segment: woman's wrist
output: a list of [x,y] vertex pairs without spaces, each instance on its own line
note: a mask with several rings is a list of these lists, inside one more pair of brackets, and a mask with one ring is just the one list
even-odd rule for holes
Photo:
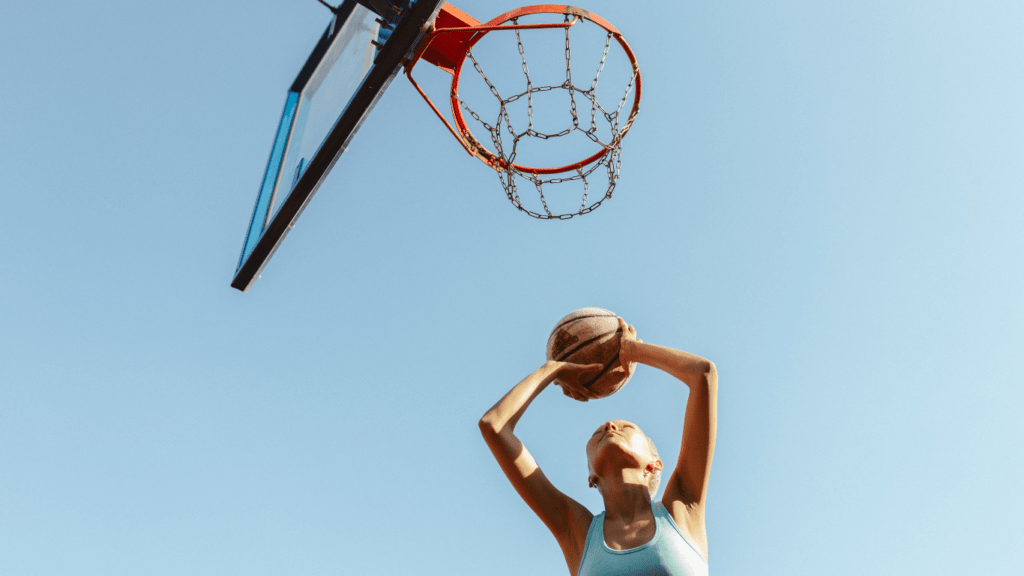
[[542,378],[542,386],[545,386],[557,379],[559,371],[566,364],[563,362],[552,360],[547,360],[538,371]]
[[620,356],[622,360],[628,363],[633,363],[635,362],[644,363],[642,359],[642,342],[632,339],[627,340],[622,340],[620,347]]

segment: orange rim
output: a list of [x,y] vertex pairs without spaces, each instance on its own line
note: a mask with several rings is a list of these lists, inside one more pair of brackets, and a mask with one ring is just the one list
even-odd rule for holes
[[[504,170],[508,169],[507,163],[480,143],[466,124],[459,105],[458,90],[461,71],[467,55],[474,45],[489,32],[500,30],[551,28],[568,28],[574,25],[582,18],[589,20],[612,34],[626,54],[635,73],[635,93],[632,107],[620,137],[627,133],[638,110],[641,96],[641,77],[635,55],[619,31],[604,19],[588,11],[565,5],[546,4],[523,7],[507,12],[473,29],[477,33],[467,42],[465,51],[453,69],[453,79],[450,99],[453,117],[458,129],[448,126],[471,155],[477,156],[492,168]],[[604,148],[588,158],[569,165],[551,168],[538,168],[511,163],[511,169],[534,174],[554,174],[577,170],[604,157],[610,150]],[[571,22],[558,24],[508,25],[503,23],[522,16],[546,13],[576,16]],[[447,122],[418,85],[413,81],[414,85],[443,121]],[[412,61],[406,75],[412,80],[411,69]],[[433,31],[432,36],[446,31],[442,29]],[[465,28],[451,30],[465,32]]]

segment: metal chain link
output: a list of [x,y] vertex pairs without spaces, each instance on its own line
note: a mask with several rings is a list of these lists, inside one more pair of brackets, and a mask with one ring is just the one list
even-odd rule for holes
[[[563,87],[569,90],[570,100],[570,110],[574,129],[578,129],[579,125],[575,95],[576,88],[573,86],[571,76],[571,66],[570,62],[571,58],[569,26],[565,27],[565,35],[566,39],[565,44],[566,74],[566,81]],[[569,14],[565,14],[564,19],[564,23],[569,24]]]
[[[533,86],[529,75],[529,71],[525,56],[525,52],[520,35],[520,31],[516,27],[515,32],[518,49],[522,62],[522,69],[526,79],[528,100],[528,130],[532,130],[533,126],[533,102],[532,98],[533,92]],[[515,26],[518,24],[518,17],[511,20]],[[513,101],[509,100],[504,103]]]
[[592,96],[591,100],[592,102],[592,115],[591,130],[596,131],[597,127],[596,120],[596,112],[598,108],[596,94],[596,89],[599,76],[603,70],[610,47],[613,34],[609,33],[606,36],[606,43],[596,72],[592,83],[589,92]]

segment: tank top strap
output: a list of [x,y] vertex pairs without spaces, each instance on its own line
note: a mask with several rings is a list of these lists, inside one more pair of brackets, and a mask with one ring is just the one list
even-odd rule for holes
[[588,531],[583,552],[583,557],[581,560],[581,568],[592,548],[601,548],[604,542],[603,529],[605,513],[601,513],[593,517],[591,524]]
[[671,527],[688,546],[706,563],[707,561],[703,554],[689,536],[686,535],[677,524],[672,516],[662,502],[659,501],[654,504],[653,508],[656,518],[666,525]]

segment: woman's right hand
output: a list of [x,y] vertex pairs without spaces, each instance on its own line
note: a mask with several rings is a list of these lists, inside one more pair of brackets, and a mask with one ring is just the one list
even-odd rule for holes
[[595,393],[586,388],[582,383],[591,381],[604,369],[603,365],[599,363],[583,365],[564,362],[558,362],[556,373],[556,384],[560,386],[564,394],[576,400],[584,402],[598,397]]

